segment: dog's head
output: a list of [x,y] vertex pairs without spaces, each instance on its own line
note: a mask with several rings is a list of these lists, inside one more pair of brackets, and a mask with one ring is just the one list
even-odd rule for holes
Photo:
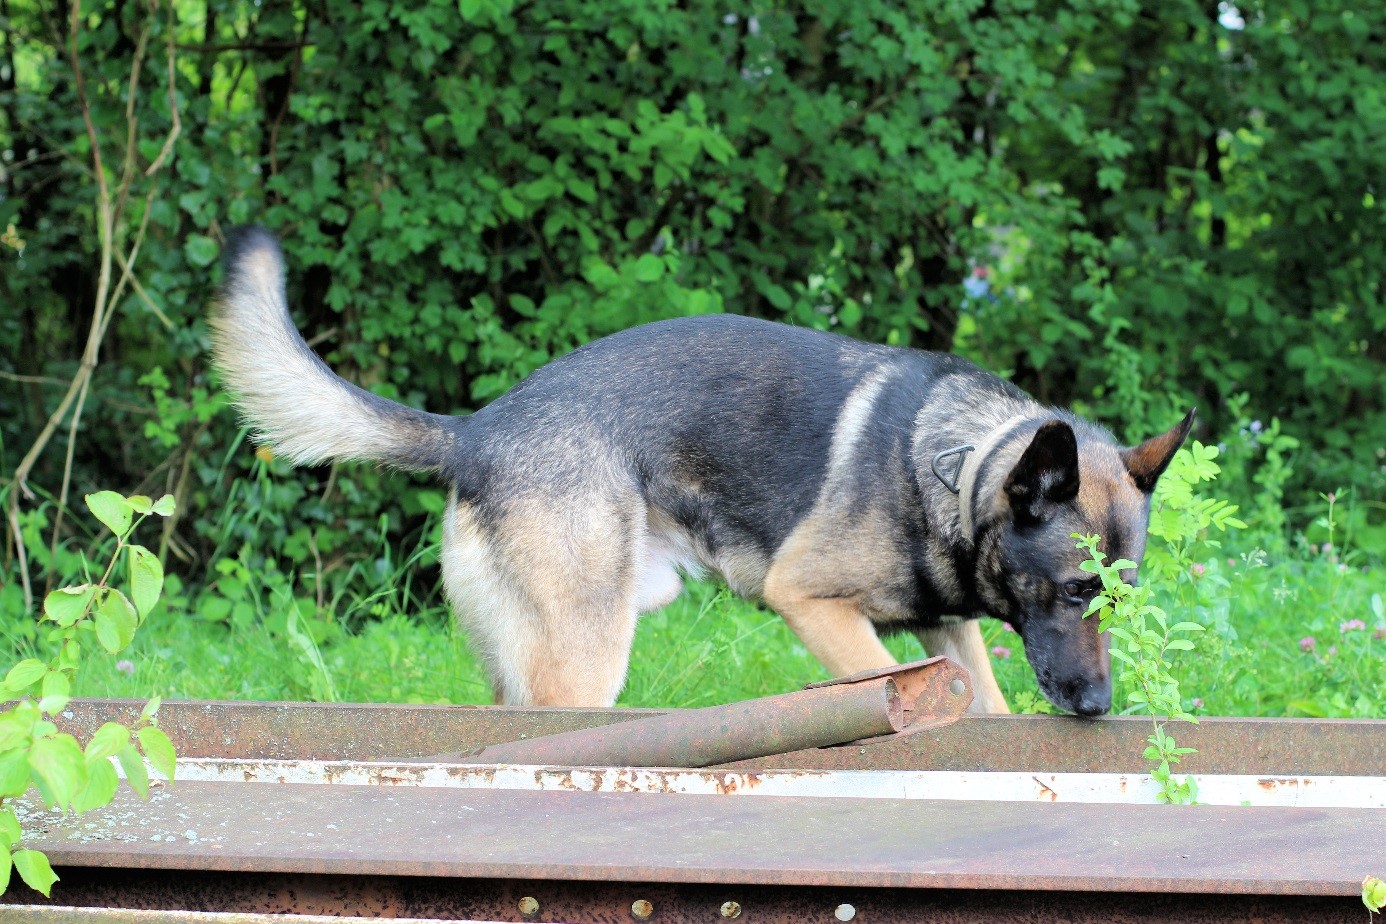
[[[1111,709],[1112,692],[1107,636],[1099,636],[1096,618],[1083,618],[1088,605],[1100,588],[1100,579],[1080,568],[1087,555],[1076,548],[1073,534],[1099,534],[1108,561],[1125,558],[1139,565],[1144,553],[1151,497],[1157,481],[1188,434],[1194,419],[1192,410],[1176,427],[1135,447],[1122,449],[1097,430],[1055,419],[1040,425],[1008,472],[997,473],[996,527],[989,531],[989,554],[981,556],[981,587],[1002,599],[996,601],[1020,634],[1042,692],[1055,706],[1080,715],[1100,715]],[[1121,573],[1126,582],[1136,581],[1135,568]]]

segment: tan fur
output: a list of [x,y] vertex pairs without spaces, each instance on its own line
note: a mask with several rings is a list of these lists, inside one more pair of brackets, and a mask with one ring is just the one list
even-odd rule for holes
[[446,518],[442,557],[445,586],[459,620],[483,655],[497,688],[497,700],[508,705],[549,706],[610,706],[624,683],[637,615],[635,551],[643,537],[643,512],[630,500],[589,497],[554,508],[551,503],[522,504],[507,513],[494,530],[485,530],[468,504],[455,503]]

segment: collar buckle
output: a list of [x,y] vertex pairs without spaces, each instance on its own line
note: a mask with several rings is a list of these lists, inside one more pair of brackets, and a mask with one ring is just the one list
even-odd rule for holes
[[[942,484],[954,495],[958,495],[960,490],[959,482],[966,460],[967,454],[975,450],[975,446],[966,444],[938,452],[932,457],[931,464],[932,471]],[[943,462],[953,456],[958,457],[956,466],[950,474],[945,474],[942,467]]]

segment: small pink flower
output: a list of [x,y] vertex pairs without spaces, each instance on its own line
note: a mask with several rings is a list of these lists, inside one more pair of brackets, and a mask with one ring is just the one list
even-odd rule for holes
[[1203,708],[1204,703],[1201,698],[1193,698],[1191,704],[1194,709],[1199,709]]
[[135,665],[129,660],[122,659],[116,663],[115,668],[116,670],[131,676],[135,673]]
[[1378,640],[1386,640],[1386,626],[1376,627],[1373,633],[1373,637]]
[[1330,554],[1333,550],[1333,546],[1330,542],[1326,542],[1322,545],[1321,550],[1323,554]]
[[1312,652],[1316,646],[1316,639],[1312,636],[1306,636],[1299,641],[1299,646],[1303,652]]
[[1367,629],[1364,621],[1360,619],[1353,619],[1340,624],[1340,633],[1345,634],[1351,631],[1358,631]]
[[1008,622],[1003,622],[1003,627],[1006,631],[1015,633],[1015,630],[1012,625]]
[[1337,651],[1336,646],[1330,646],[1327,650],[1327,654],[1330,656],[1336,655]]
[[995,657],[1002,660],[1009,659],[1011,655],[1011,649],[1005,646],[998,645],[991,648],[991,654]]
[[1192,574],[1196,577],[1202,576],[1206,571],[1205,565],[1198,563],[1193,563],[1190,569]]
[[1227,560],[1227,567],[1231,568],[1236,566],[1236,559],[1229,557]]

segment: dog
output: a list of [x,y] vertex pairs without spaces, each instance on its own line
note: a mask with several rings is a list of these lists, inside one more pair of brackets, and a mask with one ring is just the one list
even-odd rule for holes
[[305,343],[288,314],[282,253],[270,233],[251,227],[236,232],[225,246],[224,280],[211,314],[214,362],[258,438],[294,464],[357,460],[434,473],[449,487],[440,558],[446,595],[489,672],[497,702],[519,706],[612,706],[624,684],[637,619],[677,598],[685,576],[713,572],[736,592],[773,608],[828,670],[838,676],[895,664],[879,636],[913,631],[930,654],[948,656],[972,673],[975,712],[1007,712],[977,622],[985,614],[1015,626],[1044,697],[1063,710],[1092,717],[1111,709],[1110,655],[1085,607],[1099,589],[1071,535],[1100,533],[1107,556],[1141,562],[1152,491],[1193,424],[1193,410],[1173,429],[1126,449],[1106,430],[1065,411],[1042,406],[1016,386],[957,356],[861,342],[839,335],[727,314],[658,321],[605,337],[555,359],[474,414],[454,418],[416,410],[372,394],[338,377]]

